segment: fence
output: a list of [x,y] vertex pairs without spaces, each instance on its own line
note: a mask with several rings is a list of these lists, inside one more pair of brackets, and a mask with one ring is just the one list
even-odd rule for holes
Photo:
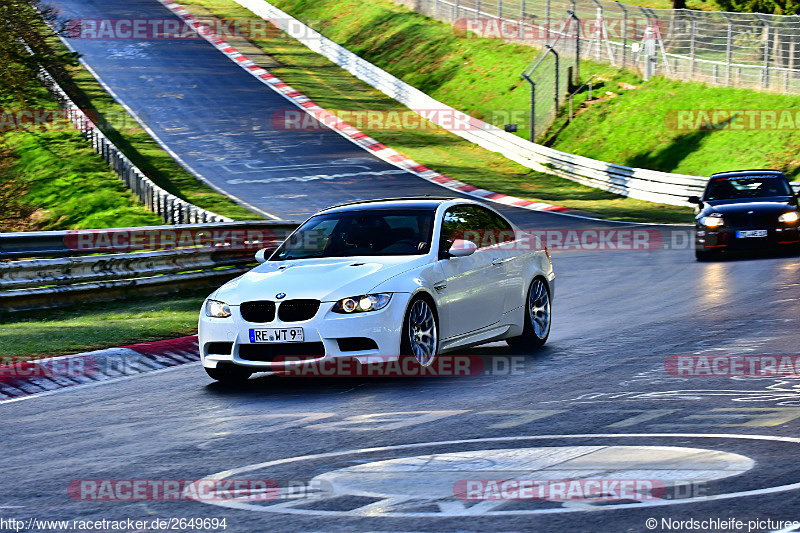
[[187,288],[215,287],[247,271],[254,262],[254,253],[261,248],[273,248],[295,229],[296,223],[276,221],[256,221],[214,224],[182,225],[94,230],[0,233],[0,261],[0,285],[0,311],[8,311],[54,307],[72,303],[165,293]]
[[[426,15],[476,31],[480,35],[497,37],[544,49],[534,61],[544,56],[548,44],[561,58],[570,58],[577,52],[581,58],[640,70],[646,79],[656,74],[684,81],[698,81],[713,85],[762,90],[800,95],[800,16],[645,8],[606,0],[411,0],[394,1]],[[557,112],[552,99],[537,89],[535,104],[537,121],[536,134],[541,135]],[[528,70],[525,74],[539,85],[552,85],[555,74],[546,61],[535,75]],[[565,79],[566,61],[562,61],[561,79]],[[470,19],[479,23],[465,24]],[[485,24],[493,19],[496,24]]]
[[117,148],[99,128],[70,98],[60,85],[43,68],[38,75],[51,94],[66,112],[68,118],[91,144],[96,153],[102,156],[117,175],[148,209],[160,215],[166,223],[173,224],[228,222],[233,220],[196,206],[164,190],[152,181]]

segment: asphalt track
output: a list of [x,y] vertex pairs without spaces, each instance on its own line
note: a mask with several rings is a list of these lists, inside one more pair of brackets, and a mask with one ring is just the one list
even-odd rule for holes
[[[661,520],[740,519],[745,524],[704,530],[748,531],[747,520],[799,521],[800,382],[797,377],[675,377],[664,371],[667,358],[675,354],[797,355],[800,303],[800,259],[795,255],[745,257],[711,263],[696,263],[690,249],[661,247],[643,251],[562,251],[553,253],[558,282],[549,344],[535,353],[519,354],[498,343],[464,352],[480,358],[486,371],[474,377],[324,378],[257,377],[238,389],[211,384],[197,364],[1,405],[0,518],[94,520],[224,517],[229,531],[670,531]],[[586,459],[582,466],[570,463],[582,476],[685,480],[693,493],[640,503],[617,501],[586,503],[547,501],[461,502],[448,490],[454,479],[489,479],[538,470],[531,464],[547,452]],[[231,114],[251,91],[229,102],[218,90],[230,78],[249,88],[248,75],[237,79],[236,67],[203,43],[163,47],[155,42],[135,74],[83,49],[84,56],[131,105],[156,105],[159,100],[142,89],[143,76],[159,76],[154,93],[190,74],[166,66],[178,57],[193,58],[190,73],[198,88],[185,91],[185,97],[148,111],[154,127],[180,117],[198,131],[211,130],[205,121],[175,107],[176,102],[219,104]],[[96,502],[70,498],[66,487],[81,479],[197,480],[216,474],[230,478],[273,479],[283,486],[304,484],[337,490],[291,500],[276,500],[235,508],[193,501],[136,501]],[[259,190],[265,208],[298,218],[308,201],[331,202],[333,195],[369,195],[416,182],[395,174],[379,188],[367,180],[344,185],[334,180],[307,182],[301,192],[309,197],[280,200]],[[63,9],[81,5],[85,16],[164,15],[155,2],[76,2],[61,2]],[[360,154],[335,138],[314,154],[294,152],[298,164]],[[517,223],[576,228],[583,220],[519,211]],[[252,87],[252,101],[272,99],[267,87]],[[234,128],[243,122],[232,117],[216,125]],[[756,522],[753,532],[775,529]],[[645,525],[649,517],[659,521],[653,530]],[[671,531],[697,531],[701,528],[674,527]],[[287,184],[280,194],[298,193]],[[206,170],[218,167],[197,158]]]
[[[148,126],[153,135],[177,157],[186,168],[215,187],[257,211],[285,219],[300,220],[331,204],[372,198],[431,194],[453,196],[452,192],[387,163],[330,130],[314,131],[282,131],[274,129],[271,120],[276,112],[298,109],[291,102],[262,83],[202,39],[102,40],[72,38],[69,43],[117,98]],[[65,19],[178,19],[156,0],[109,1],[59,0],[56,4]],[[524,221],[540,219],[528,215]]]

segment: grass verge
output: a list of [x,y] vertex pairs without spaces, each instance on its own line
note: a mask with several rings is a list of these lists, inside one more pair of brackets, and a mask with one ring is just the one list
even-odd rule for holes
[[[382,0],[366,5],[350,0],[335,3],[323,0],[316,2],[273,2],[301,18],[321,20],[326,34],[373,62],[454,107],[471,111],[472,115],[486,118],[495,109],[528,109],[528,93],[521,86],[518,74],[534,54],[530,48],[488,40],[475,41],[456,38],[449,27]],[[411,129],[377,129],[354,123],[367,134],[423,164],[467,183],[501,193],[587,211],[618,220],[672,222],[689,222],[693,218],[690,209],[625,198],[546,174],[536,172],[466,141],[438,127]],[[351,111],[395,111],[403,106],[294,40],[285,37],[267,40],[253,40],[250,44],[231,39],[248,57],[254,53],[269,54],[270,64],[264,65],[276,75],[332,112]],[[248,19],[253,14],[229,0],[193,0],[183,5],[197,16],[214,16],[226,19]],[[498,63],[489,70],[516,74],[487,76],[485,65]]]
[[[658,77],[643,81],[633,74],[595,65],[587,65],[586,76],[597,75],[593,94],[600,97],[581,110],[576,120],[557,135],[552,147],[562,151],[626,165],[684,174],[705,175],[723,171],[751,168],[772,168],[782,170],[793,179],[800,175],[800,129],[787,129],[775,131],[751,129],[737,130],[724,121],[730,112],[737,112],[745,127],[749,122],[746,110],[769,110],[790,112],[794,118],[798,100],[797,96],[755,92],[751,90],[714,87],[695,82],[681,82]],[[726,111],[715,120],[712,114],[715,110]],[[687,112],[688,121],[681,121],[679,112]],[[714,126],[708,129],[694,129],[698,124]],[[707,111],[709,116],[703,116],[700,111]],[[555,134],[555,128],[548,133]]]
[[[155,225],[163,224],[160,217],[146,209],[77,131],[66,129],[55,130],[6,129],[0,137],[0,231],[50,230]],[[78,106],[101,117],[101,128],[116,145],[158,185],[181,198],[222,215],[240,219],[256,219],[260,217],[203,184],[171,158],[125,111],[84,68],[78,65],[66,68],[66,75],[59,76],[59,80]],[[60,109],[43,86],[30,86],[24,93],[25,105],[19,104],[18,95],[0,94],[0,107],[11,113],[16,109]],[[61,50],[64,46],[54,38],[53,45]]]
[[204,289],[170,295],[138,298],[134,301],[119,301],[104,303],[89,303],[76,308],[37,311],[0,315],[0,356],[33,358],[68,354],[195,334],[200,306],[210,290]]

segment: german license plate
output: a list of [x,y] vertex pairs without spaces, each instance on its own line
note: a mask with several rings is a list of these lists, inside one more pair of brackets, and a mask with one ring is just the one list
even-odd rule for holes
[[304,338],[303,328],[269,328],[265,329],[249,329],[250,343],[274,343],[297,342],[303,342]]
[[737,238],[762,238],[768,236],[768,232],[765,228],[760,230],[743,230],[736,233]]

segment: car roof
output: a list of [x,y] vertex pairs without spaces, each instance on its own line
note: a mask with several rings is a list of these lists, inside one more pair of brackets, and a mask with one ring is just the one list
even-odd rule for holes
[[365,207],[369,209],[427,209],[434,210],[444,203],[452,202],[477,203],[466,199],[451,197],[437,197],[424,196],[420,197],[413,197],[391,198],[357,201],[336,205],[320,211],[325,213],[351,211],[363,210]]
[[776,177],[786,177],[781,171],[762,169],[754,169],[752,170],[747,170],[729,171],[712,174],[711,178],[728,177],[741,177],[757,175],[770,175]]

